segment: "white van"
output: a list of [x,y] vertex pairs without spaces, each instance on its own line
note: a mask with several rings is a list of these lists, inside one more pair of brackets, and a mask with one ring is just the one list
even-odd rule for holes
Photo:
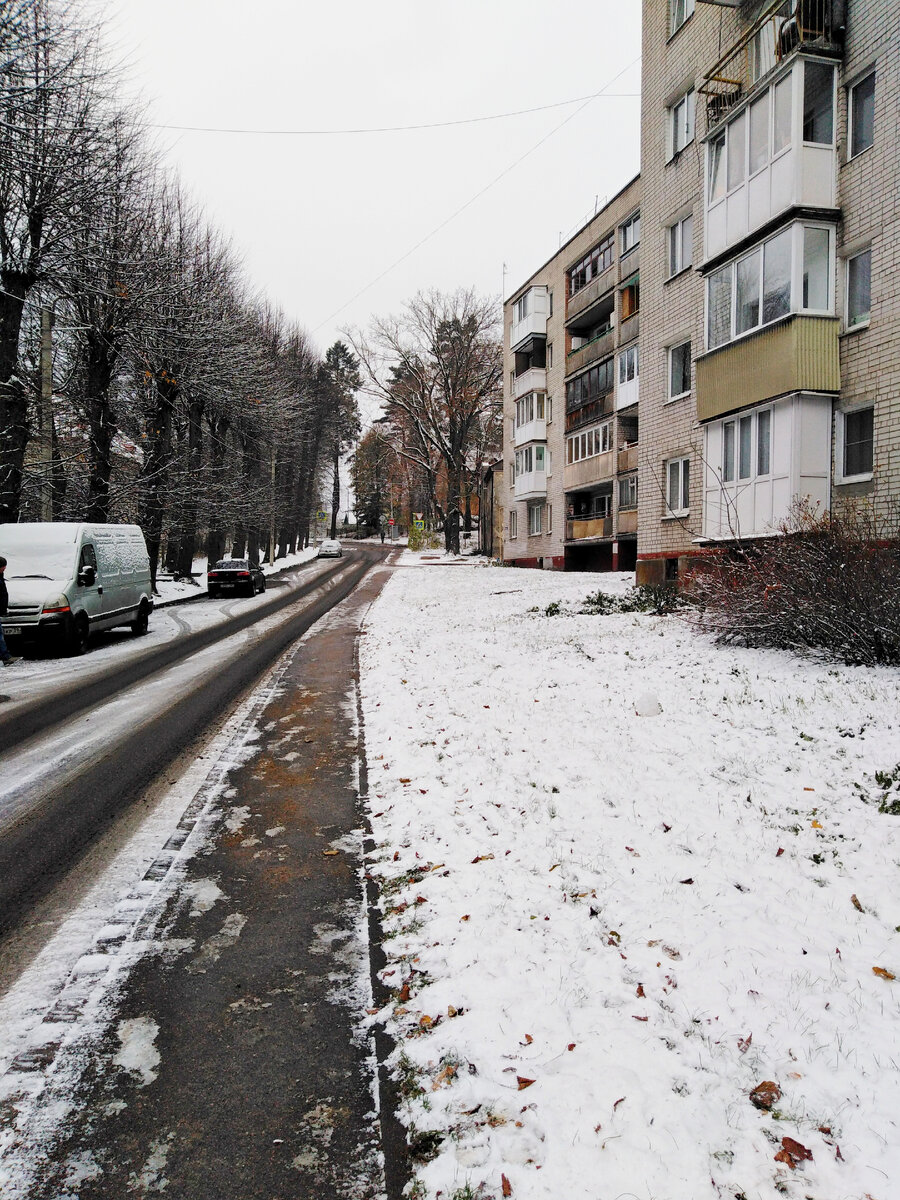
[[4,635],[36,643],[56,642],[72,654],[84,653],[91,633],[129,624],[135,636],[146,634],[153,605],[148,552],[139,526],[49,522],[0,524],[0,555],[8,560],[5,575],[9,596],[8,614],[2,621]]

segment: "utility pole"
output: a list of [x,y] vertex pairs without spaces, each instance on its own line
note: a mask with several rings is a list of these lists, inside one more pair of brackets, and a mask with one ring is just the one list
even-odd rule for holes
[[41,502],[40,509],[42,521],[53,521],[53,473],[52,452],[53,430],[52,389],[52,344],[53,312],[44,306],[41,310],[40,376],[40,416]]

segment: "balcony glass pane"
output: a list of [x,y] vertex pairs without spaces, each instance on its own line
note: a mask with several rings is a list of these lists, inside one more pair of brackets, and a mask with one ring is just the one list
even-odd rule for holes
[[680,268],[685,268],[692,265],[693,239],[693,231],[692,216],[688,216],[680,223],[681,239],[681,253]]
[[757,413],[757,475],[768,475],[770,468],[770,445],[771,423],[771,410],[765,410]]
[[757,250],[738,262],[736,266],[736,333],[740,334],[756,327],[759,323],[760,293],[760,251]]
[[791,270],[791,230],[787,229],[765,244],[764,251],[763,286],[763,323],[768,323],[790,312]]
[[751,473],[752,429],[752,416],[740,418],[739,427],[739,478],[744,479],[750,478]]
[[723,448],[722,477],[724,482],[730,482],[734,480],[735,468],[735,425],[733,421],[724,423],[723,430]]
[[791,143],[792,89],[792,76],[788,75],[785,79],[779,82],[774,89],[773,156]]
[[834,112],[834,68],[828,64],[806,60],[804,66],[803,141],[811,143],[833,145]]
[[829,259],[830,237],[828,229],[807,227],[804,230],[803,293],[803,308],[826,312],[829,308]]
[[745,179],[746,135],[746,114],[743,113],[728,126],[728,145],[727,166],[728,190],[730,191],[741,184]]
[[729,340],[731,335],[731,308],[732,272],[730,264],[709,276],[707,289],[708,301],[708,347],[713,348]]
[[769,92],[765,92],[761,98],[751,106],[750,111],[749,174],[753,174],[764,166],[768,160],[769,138]]
[[681,505],[682,509],[686,510],[690,508],[689,495],[690,464],[688,459],[682,459],[682,492]]
[[668,506],[671,511],[677,511],[681,508],[680,501],[680,460],[675,460],[668,463]]
[[725,139],[724,134],[710,143],[708,152],[709,178],[708,183],[709,203],[711,204],[725,196],[725,182],[724,161]]

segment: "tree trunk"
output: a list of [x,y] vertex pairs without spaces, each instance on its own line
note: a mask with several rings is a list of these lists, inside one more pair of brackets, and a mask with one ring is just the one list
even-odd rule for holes
[[247,548],[247,553],[246,557],[253,563],[259,563],[260,532],[257,528],[253,527],[248,529]]
[[96,330],[89,330],[85,338],[87,356],[86,371],[86,405],[90,432],[88,493],[86,509],[86,520],[103,524],[109,521],[110,503],[110,485],[112,470],[112,446],[117,429],[111,412],[110,391],[116,352],[109,340]]
[[246,530],[243,524],[238,524],[235,528],[232,540],[231,557],[237,559],[246,557],[247,539]]
[[178,392],[178,386],[159,381],[155,386],[154,401],[148,420],[148,443],[142,475],[141,515],[140,522],[145,535],[150,561],[152,591],[156,592],[156,581],[162,537],[165,511],[166,480],[171,457],[172,425],[174,408]]
[[183,577],[192,574],[193,561],[197,542],[197,526],[199,483],[198,476],[202,467],[203,447],[203,432],[202,423],[203,407],[202,403],[192,399],[188,409],[188,455],[187,459],[188,481],[187,498],[182,506],[180,519],[181,537],[176,568],[177,573]]
[[0,523],[16,523],[20,512],[24,456],[28,437],[27,407],[27,394],[18,373],[18,347],[24,302],[31,285],[26,277],[17,273],[2,273],[0,293]]
[[339,472],[340,458],[339,447],[336,443],[334,451],[333,466],[332,505],[330,532],[330,538],[334,540],[337,536],[337,523],[338,511],[340,504],[340,477]]
[[448,554],[458,555],[460,551],[459,504],[461,480],[461,467],[457,464],[448,464],[447,479],[447,508],[445,516],[445,546]]

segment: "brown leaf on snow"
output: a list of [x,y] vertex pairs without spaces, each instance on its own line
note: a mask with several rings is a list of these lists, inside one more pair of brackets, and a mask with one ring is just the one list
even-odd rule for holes
[[757,1085],[749,1094],[750,1101],[759,1109],[766,1111],[770,1110],[775,1102],[783,1096],[781,1090],[774,1081],[766,1080]]
[[681,884],[692,885],[694,881],[692,877],[687,878],[679,881]]
[[501,1174],[502,1197],[512,1197],[512,1187],[508,1179],[505,1174]]
[[752,1032],[745,1038],[738,1038],[737,1044],[740,1053],[745,1054],[752,1044]]
[[642,984],[639,983],[637,986],[636,993],[637,997],[641,998],[645,998],[645,992]]
[[571,1052],[572,1050],[573,1052],[576,1047],[576,1043],[571,1043],[567,1045],[567,1050]]
[[533,1085],[536,1081],[533,1079],[522,1077],[517,1075],[517,1086],[518,1090],[523,1090]]
[[519,1044],[523,1046],[530,1045],[533,1041],[533,1036],[527,1033],[525,1035],[525,1040]]
[[339,854],[339,851],[331,849],[322,851],[325,856],[335,856]]
[[412,780],[409,778],[400,777],[399,782],[402,784],[409,784]]
[[613,1106],[614,1111],[619,1105],[625,1101],[626,1097],[623,1096],[616,1101]]
[[782,1138],[782,1149],[774,1156],[776,1161],[782,1162],[794,1169],[804,1161],[812,1161],[813,1156],[811,1151],[793,1138],[786,1136]]
[[889,981],[895,980],[896,976],[891,972],[885,968],[876,966],[872,968],[873,973],[882,978]]
[[470,920],[470,914],[465,914],[459,919],[464,922]]
[[474,865],[483,861],[493,860],[494,858],[493,852],[492,854],[482,855],[478,856],[471,861]]
[[458,1069],[456,1065],[447,1064],[436,1077],[432,1085],[432,1090],[435,1091],[445,1084],[449,1085],[457,1075]]
[[632,1019],[642,1022],[647,1022],[649,1017],[645,1016],[640,1016],[632,1015]]
[[408,1002],[410,998],[410,986],[407,980],[402,986],[398,994],[398,1000],[402,1003]]
[[784,853],[784,849],[780,847],[779,846],[776,853],[776,857],[781,857]]
[[860,912],[864,912],[863,906],[860,903],[856,894],[851,894],[851,902],[856,909]]

